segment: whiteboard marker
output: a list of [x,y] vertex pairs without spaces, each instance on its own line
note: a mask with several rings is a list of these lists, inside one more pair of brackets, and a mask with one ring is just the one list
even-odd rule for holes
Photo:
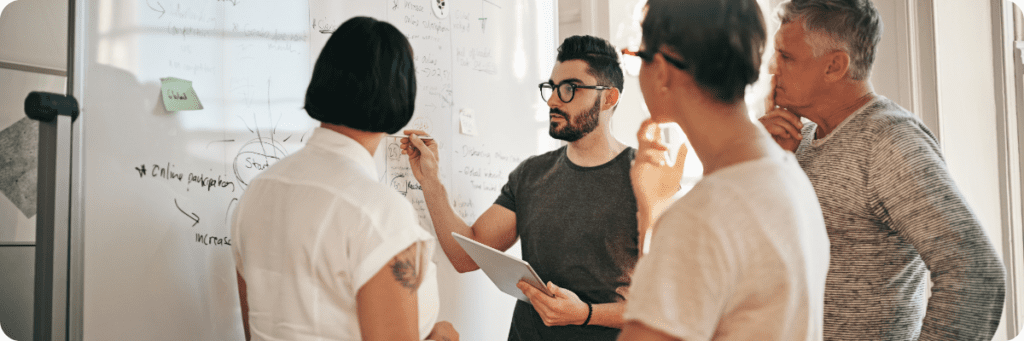
[[[434,138],[430,136],[417,136],[422,140],[434,140]],[[410,136],[405,135],[389,135],[390,137],[401,138],[406,138]]]

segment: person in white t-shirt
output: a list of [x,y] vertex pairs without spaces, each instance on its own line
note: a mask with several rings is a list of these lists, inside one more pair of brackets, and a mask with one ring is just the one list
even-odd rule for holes
[[640,146],[632,173],[641,192],[658,190],[660,175],[670,169],[666,146],[659,144],[656,123],[675,122],[682,128],[704,168],[704,177],[685,195],[663,213],[653,229],[648,252],[639,259],[623,319],[627,321],[619,340],[822,340],[824,286],[828,268],[829,245],[821,210],[811,183],[798,164],[794,155],[780,148],[762,126],[751,121],[744,100],[745,87],[757,80],[766,36],[763,18],[756,0],[650,0],[642,26],[642,47],[635,54],[643,59],[640,74],[640,87],[653,119],[644,123],[638,135]]
[[363,16],[347,20],[332,34],[317,60],[305,98],[305,109],[311,117],[321,122],[303,149],[282,159],[254,179],[238,202],[231,228],[243,323],[247,339],[274,340],[458,340],[458,334],[449,322],[437,322],[438,302],[435,264],[430,261],[435,243],[433,237],[419,225],[411,204],[396,192],[378,182],[378,175],[372,156],[382,138],[403,128],[413,115],[416,87],[412,50],[407,38],[391,24]]

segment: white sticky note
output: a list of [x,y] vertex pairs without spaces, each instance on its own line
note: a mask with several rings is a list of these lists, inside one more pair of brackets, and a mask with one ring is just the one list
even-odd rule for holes
[[478,133],[475,121],[475,116],[474,111],[470,109],[465,108],[460,110],[459,116],[460,126],[460,132],[463,134],[473,136],[477,136]]

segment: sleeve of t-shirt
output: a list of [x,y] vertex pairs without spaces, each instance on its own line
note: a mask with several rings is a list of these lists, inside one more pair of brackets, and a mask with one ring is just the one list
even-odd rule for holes
[[989,237],[959,191],[947,169],[934,138],[917,122],[908,120],[893,123],[881,128],[872,147],[869,169],[868,186],[876,197],[877,203],[874,208],[877,216],[901,237],[913,245],[930,271],[933,284],[920,336],[920,340],[939,340],[955,334],[957,339],[990,339],[999,323],[1003,307],[1004,287],[1004,273],[1002,264]]
[[[374,276],[398,254],[418,242],[423,242],[419,255],[429,261],[433,245],[432,236],[420,227],[413,209],[407,201],[396,201],[393,206],[386,209],[370,210],[364,211],[364,216],[359,218],[359,223],[347,232],[348,268],[352,270],[350,275],[353,291],[357,293],[360,288]],[[337,217],[336,219],[347,226],[353,226],[353,217]]]
[[637,321],[648,327],[684,340],[709,340],[713,334],[733,289],[734,258],[728,255],[721,236],[704,223],[692,218],[684,212],[670,209],[657,224],[650,246],[650,252],[641,258],[633,275],[625,312],[623,318],[627,321]]
[[522,169],[526,163],[526,160],[517,166],[513,171],[509,173],[508,181],[502,188],[500,193],[495,202],[495,204],[506,208],[513,212],[516,212],[516,199],[515,194],[518,189],[519,178],[521,177]]

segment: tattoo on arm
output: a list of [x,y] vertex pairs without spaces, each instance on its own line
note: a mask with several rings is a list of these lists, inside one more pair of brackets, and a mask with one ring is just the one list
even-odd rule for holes
[[421,282],[421,277],[419,274],[414,260],[403,254],[396,257],[394,262],[391,267],[392,273],[396,281],[404,287],[414,291],[418,288]]

